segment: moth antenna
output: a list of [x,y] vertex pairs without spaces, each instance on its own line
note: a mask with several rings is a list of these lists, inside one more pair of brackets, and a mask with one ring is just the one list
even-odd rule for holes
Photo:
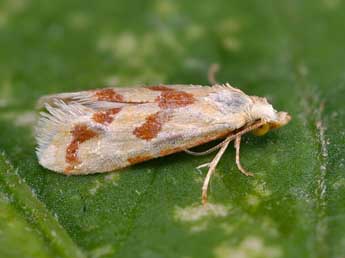
[[208,71],[208,80],[211,85],[215,85],[218,84],[218,83],[215,77],[216,77],[216,75],[220,68],[219,64],[213,63],[215,64],[211,64]]
[[253,128],[252,126],[250,126],[243,131],[241,131],[234,135],[232,135],[227,138],[226,139],[215,146],[205,151],[199,152],[192,151],[188,149],[185,149],[184,152],[186,152],[188,154],[195,156],[201,156],[209,154],[217,150],[223,146],[228,139],[229,137],[232,140],[236,139],[247,132],[249,127],[249,130],[253,130],[256,128],[261,126],[262,125],[261,122],[259,126],[255,124],[254,124]]
[[215,146],[210,148],[210,149],[207,150],[202,152],[196,152],[186,149],[183,151],[186,152],[188,154],[195,156],[201,156],[209,154],[217,150],[222,147],[226,140],[223,141]]

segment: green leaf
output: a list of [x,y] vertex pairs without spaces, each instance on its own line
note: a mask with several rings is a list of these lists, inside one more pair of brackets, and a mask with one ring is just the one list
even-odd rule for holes
[[[345,93],[345,63],[344,4],[341,0],[243,1],[238,0],[190,1],[154,0],[142,1],[75,1],[3,0],[0,6],[0,257],[220,257],[320,257],[340,258],[345,256],[345,129],[344,97]],[[211,160],[213,156],[195,157],[180,153],[142,163],[118,172],[95,175],[66,177],[40,167],[35,156],[34,128],[36,115],[35,104],[40,95],[109,86],[167,83],[207,84],[207,70],[214,61],[222,67],[216,79],[221,82],[228,81],[251,95],[266,96],[278,110],[288,111],[294,117],[290,124],[263,137],[245,136],[241,148],[241,161],[244,166],[255,174],[254,178],[246,178],[235,168],[233,147],[227,150],[212,180],[208,208],[202,208],[200,201],[201,187],[206,171],[198,172],[195,167]]]

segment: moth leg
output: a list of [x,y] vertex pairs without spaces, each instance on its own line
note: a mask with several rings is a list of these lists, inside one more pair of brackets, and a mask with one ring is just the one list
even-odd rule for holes
[[219,64],[213,63],[215,64],[211,64],[210,68],[209,66],[208,75],[208,80],[212,86],[213,85],[218,84],[216,79],[215,78],[216,73],[219,71]]
[[[211,177],[215,171],[217,165],[232,139],[229,137],[224,143],[224,144],[211,162],[212,163],[207,164],[208,168],[209,166],[209,169],[204,181],[202,188],[202,201],[203,205],[206,205],[207,201],[207,193]],[[206,164],[205,164],[201,165],[205,168]]]
[[196,167],[196,169],[199,173],[201,176],[203,174],[202,169],[202,168],[207,167],[211,166],[210,165],[210,162],[206,163],[200,165]]
[[209,167],[211,163],[210,162],[202,164],[195,168],[200,169],[205,167]]
[[240,147],[241,139],[241,135],[240,135],[236,137],[234,144],[234,146],[236,150],[236,164],[241,173],[242,173],[247,176],[255,176],[250,172],[246,171],[242,166],[240,162]]
[[240,149],[241,135],[242,135],[265,124],[265,121],[260,121],[248,127],[247,127],[240,132],[236,133],[238,134],[228,136],[221,144],[221,148],[220,149],[213,160],[209,163],[206,163],[199,166],[198,165],[199,170],[200,168],[208,166],[209,168],[208,172],[205,178],[202,189],[202,201],[203,205],[206,205],[207,201],[207,193],[210,180],[211,177],[214,172],[217,165],[220,159],[224,153],[228,146],[231,141],[235,139],[236,157],[236,163],[240,171],[244,174],[248,176],[253,176],[253,174],[249,172],[248,172],[241,166],[240,161]]

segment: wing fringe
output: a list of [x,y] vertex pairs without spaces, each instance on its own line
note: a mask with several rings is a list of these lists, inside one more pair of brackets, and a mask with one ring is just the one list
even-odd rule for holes
[[53,106],[47,103],[44,105],[47,112],[40,112],[40,117],[36,129],[36,134],[35,136],[38,144],[36,148],[36,152],[38,156],[44,151],[51,142],[54,136],[60,131],[66,128],[67,124],[75,123],[76,120],[80,120],[81,118],[89,115],[91,110],[81,104],[77,103],[73,103],[67,104],[63,101],[58,99],[54,99]]

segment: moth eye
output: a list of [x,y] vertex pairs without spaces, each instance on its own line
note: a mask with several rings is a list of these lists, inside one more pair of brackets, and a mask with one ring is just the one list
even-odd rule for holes
[[257,136],[262,136],[266,134],[269,130],[270,129],[270,125],[268,123],[266,124],[265,124],[254,130],[253,129],[253,134]]

